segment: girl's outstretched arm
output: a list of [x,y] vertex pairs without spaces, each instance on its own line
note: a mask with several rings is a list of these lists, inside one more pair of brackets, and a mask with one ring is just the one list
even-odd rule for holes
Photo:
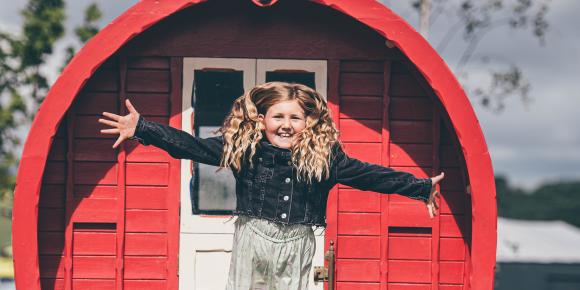
[[179,159],[189,159],[201,163],[215,166],[219,166],[223,148],[223,137],[219,136],[207,138],[202,138],[194,136],[184,131],[159,123],[147,121],[141,115],[136,126],[135,135],[131,138],[139,141],[142,145],[153,145],[167,151],[173,157]]
[[138,113],[128,99],[126,102],[129,114],[125,116],[120,116],[110,113],[104,112],[103,115],[113,119],[111,120],[99,119],[99,122],[112,126],[114,129],[105,129],[101,130],[102,133],[115,134],[119,134],[119,137],[113,146],[115,148],[126,139],[132,139],[137,140],[144,145],[153,145],[162,149],[169,153],[172,157],[180,159],[189,159],[201,163],[217,166],[219,166],[223,148],[223,138],[220,136],[208,138],[195,137],[186,132],[166,125],[148,121]]
[[[382,193],[397,193],[413,199],[421,200],[427,204],[435,203],[433,195],[434,184],[432,178],[417,178],[409,172],[397,171],[391,168],[361,161],[355,158],[351,158],[343,151],[341,147],[337,144],[335,152],[335,160],[336,164],[334,167],[336,171],[337,182],[343,184],[362,190],[376,191]],[[431,208],[429,214],[432,214]],[[439,207],[435,204],[434,207]]]

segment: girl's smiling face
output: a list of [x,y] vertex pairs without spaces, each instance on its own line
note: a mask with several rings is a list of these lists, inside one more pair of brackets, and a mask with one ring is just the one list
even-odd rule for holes
[[278,147],[286,149],[290,149],[297,134],[303,130],[306,126],[306,119],[304,111],[296,100],[292,100],[288,101],[284,101],[274,104],[267,110],[266,115],[260,114],[258,116],[261,120],[263,124],[266,137],[271,144]]

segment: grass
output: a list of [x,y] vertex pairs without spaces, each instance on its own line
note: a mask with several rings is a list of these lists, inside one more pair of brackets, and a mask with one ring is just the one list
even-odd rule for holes
[[14,276],[13,266],[13,262],[11,258],[0,257],[0,278],[13,278]]

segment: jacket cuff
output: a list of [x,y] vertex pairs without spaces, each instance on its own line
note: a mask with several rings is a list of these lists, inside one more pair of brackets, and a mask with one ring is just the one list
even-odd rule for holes
[[132,140],[136,140],[140,143],[144,145],[150,145],[143,139],[142,135],[144,128],[146,120],[145,119],[142,115],[139,115],[139,117],[134,134],[133,136],[128,139]]
[[424,178],[422,179],[417,179],[417,183],[419,184],[419,187],[416,195],[410,196],[409,197],[413,199],[422,200],[420,201],[426,202],[428,201],[431,193],[432,183],[432,182],[431,178]]

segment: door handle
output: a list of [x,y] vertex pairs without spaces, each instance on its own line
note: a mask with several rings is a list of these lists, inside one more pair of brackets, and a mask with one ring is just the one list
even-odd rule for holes
[[320,282],[328,282],[328,290],[334,290],[335,279],[334,275],[335,271],[334,272],[335,266],[335,258],[334,241],[330,240],[329,250],[324,254],[324,259],[328,261],[328,268],[321,266],[314,266],[314,282],[316,286]]

